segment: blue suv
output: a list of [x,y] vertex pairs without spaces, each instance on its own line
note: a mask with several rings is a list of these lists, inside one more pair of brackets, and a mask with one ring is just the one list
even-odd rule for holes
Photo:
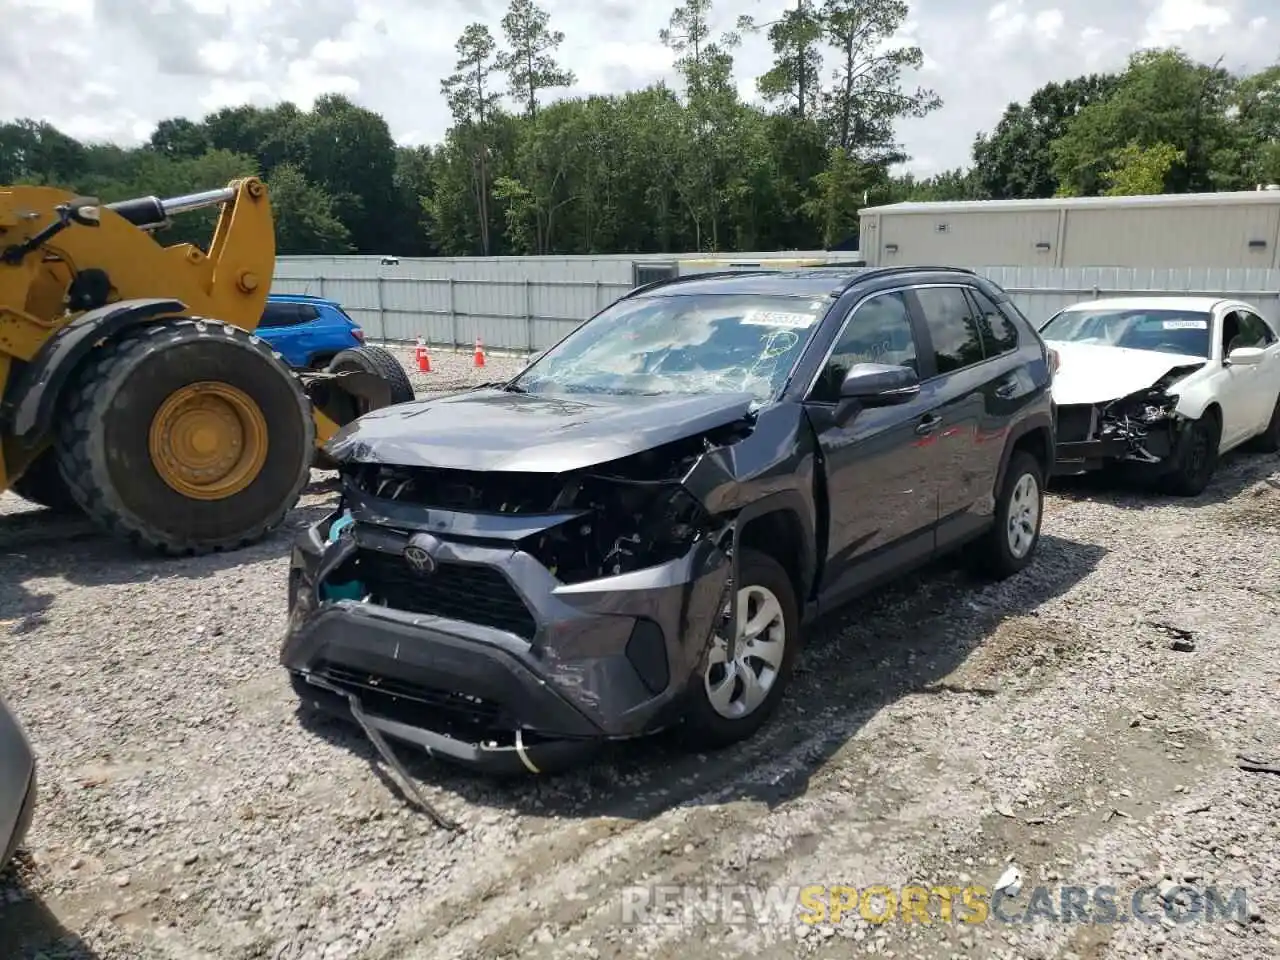
[[364,331],[334,300],[299,294],[270,294],[256,334],[271,345],[295,369],[323,369],[342,351],[363,346]]

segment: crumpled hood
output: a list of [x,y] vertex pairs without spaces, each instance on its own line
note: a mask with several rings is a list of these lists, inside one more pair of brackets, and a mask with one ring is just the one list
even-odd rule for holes
[[1054,401],[1059,405],[1097,403],[1120,398],[1148,387],[1173,368],[1194,365],[1203,366],[1207,361],[1201,357],[1110,346],[1047,340],[1047,344],[1059,354],[1060,366],[1054,377],[1052,392]]
[[336,460],[480,471],[551,473],[575,470],[611,461],[735,422],[745,417],[756,398],[750,394],[713,394],[689,396],[594,396],[556,397],[508,392],[498,389],[482,389],[449,396],[409,402],[375,410],[347,425],[331,439],[325,450]]

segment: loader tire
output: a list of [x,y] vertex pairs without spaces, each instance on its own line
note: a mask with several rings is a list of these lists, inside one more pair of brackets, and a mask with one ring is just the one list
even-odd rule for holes
[[55,450],[49,449],[39,455],[12,485],[13,492],[30,501],[60,514],[78,513],[80,509],[58,468]]
[[238,328],[212,320],[177,318],[131,331],[97,349],[68,386],[55,440],[59,467],[77,504],[106,532],[144,548],[169,555],[193,555],[237,549],[261,540],[281,524],[307,484],[316,430],[302,385],[262,340]]
[[390,385],[392,405],[415,400],[415,392],[411,382],[403,366],[395,356],[384,348],[370,345],[365,345],[360,347],[344,350],[337,354],[326,368],[330,372],[340,372],[345,369],[350,370],[359,370],[375,374]]

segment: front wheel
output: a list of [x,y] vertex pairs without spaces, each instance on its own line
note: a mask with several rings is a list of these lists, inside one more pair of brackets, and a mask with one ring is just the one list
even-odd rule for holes
[[99,348],[70,384],[58,426],[56,446],[59,469],[77,503],[103,530],[141,546],[167,554],[197,554],[238,548],[260,540],[277,527],[297,501],[308,478],[316,431],[308,402],[296,377],[275,358],[268,344],[240,329],[215,321],[177,318],[135,330]]
[[1173,469],[1166,479],[1166,486],[1169,492],[1177,496],[1194,497],[1203,492],[1210,483],[1218,465],[1221,428],[1218,419],[1211,410],[1200,417],[1186,423],[1175,450]]
[[772,716],[790,679],[799,643],[799,618],[795,592],[787,572],[777,560],[761,552],[745,548],[739,556],[738,611],[734,652],[730,655],[724,629],[718,630],[694,680],[686,722],[690,745],[714,750],[750,738]]

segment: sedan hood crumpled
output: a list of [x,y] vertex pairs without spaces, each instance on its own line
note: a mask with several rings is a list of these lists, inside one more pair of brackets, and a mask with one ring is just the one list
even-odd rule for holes
[[410,402],[372,411],[342,429],[330,441],[325,450],[336,461],[479,471],[559,473],[602,464],[743,420],[757,400],[752,394],[709,394],[653,396],[551,396],[517,393],[495,388],[484,388],[460,394]]
[[1047,345],[1058,353],[1061,367],[1055,374],[1052,387],[1054,401],[1059,405],[1094,404],[1124,397],[1151,386],[1171,370],[1184,367],[1202,368],[1207,361],[1201,357],[1111,346],[1047,340]]

